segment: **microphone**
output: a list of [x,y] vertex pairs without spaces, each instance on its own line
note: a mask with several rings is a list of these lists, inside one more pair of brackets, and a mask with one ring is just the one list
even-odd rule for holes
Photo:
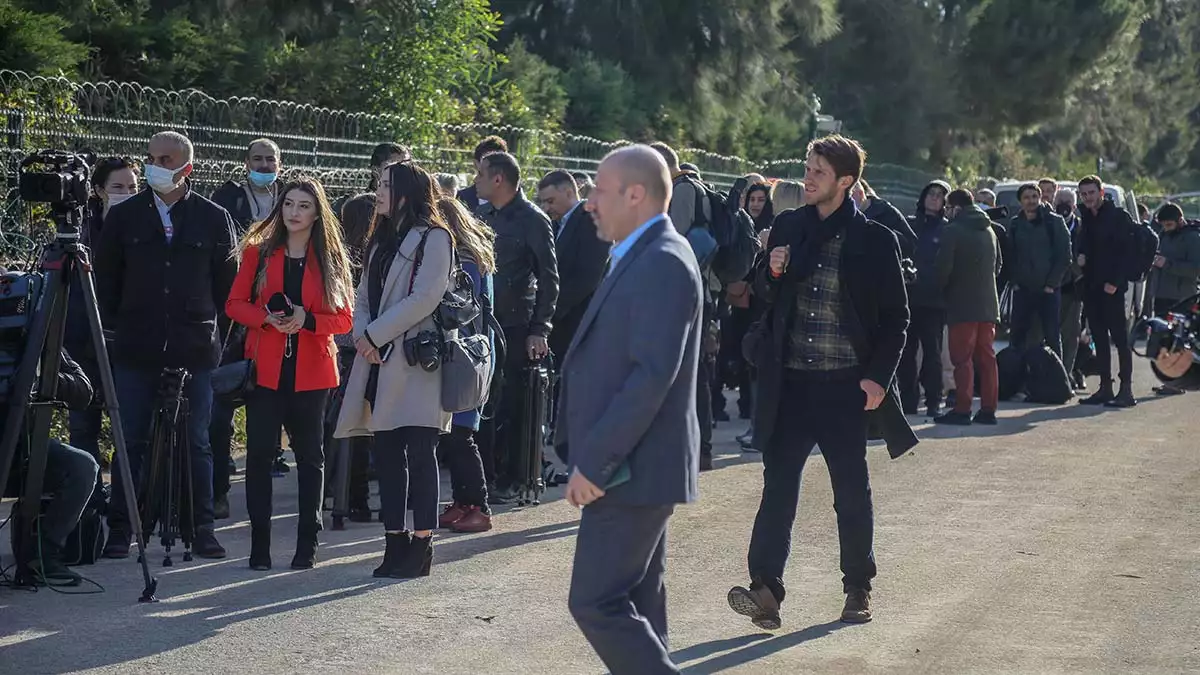
[[294,306],[288,297],[281,292],[277,292],[272,295],[267,304],[268,311],[278,316],[285,318],[290,318],[294,312]]

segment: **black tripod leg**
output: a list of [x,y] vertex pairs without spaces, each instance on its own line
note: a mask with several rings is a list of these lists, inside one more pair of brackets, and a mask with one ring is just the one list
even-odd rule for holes
[[153,475],[162,487],[160,526],[161,542],[164,548],[163,566],[168,567],[172,565],[171,551],[174,545],[179,527],[177,475],[179,471],[175,450],[177,443],[177,429],[171,412],[165,409],[159,413],[162,417],[160,421],[162,431],[161,436],[166,443],[155,445],[153,452],[161,463],[162,471]]
[[180,484],[180,498],[178,505],[180,532],[184,547],[183,560],[187,562],[193,561],[192,546],[195,534],[194,486],[193,482],[191,444],[189,432],[190,412],[188,401],[184,398],[180,403],[181,408],[176,428],[177,449],[176,456],[179,466]]
[[124,490],[127,511],[139,550],[145,586],[139,602],[156,602],[157,580],[151,575],[145,555],[145,540],[137,508],[133,481],[109,357],[103,337],[103,332],[90,264],[77,265],[77,270],[84,296],[84,304],[87,312],[92,341],[96,355],[106,406],[110,417],[114,446],[114,458],[119,458],[120,476]]

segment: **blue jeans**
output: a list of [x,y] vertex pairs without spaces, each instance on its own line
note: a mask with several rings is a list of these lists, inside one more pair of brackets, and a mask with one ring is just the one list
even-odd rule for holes
[[76,526],[84,509],[93,493],[99,468],[98,463],[85,451],[51,439],[49,443],[46,470],[43,481],[43,493],[53,493],[53,498],[45,508],[41,528],[43,537],[61,547],[65,546],[67,538]]
[[[213,463],[209,440],[209,430],[212,413],[211,371],[194,371],[185,386],[183,394],[187,398],[189,408],[188,433],[191,455],[194,524],[197,529],[211,529],[213,522]],[[117,396],[135,490],[140,484],[140,469],[149,447],[151,427],[155,413],[162,371],[139,369],[117,364],[114,369]],[[112,482],[112,496],[108,519],[110,528],[130,530],[130,523],[126,508],[123,483],[115,478]],[[114,464],[114,475],[120,469]]]
[[1011,322],[1011,342],[1017,349],[1023,349],[1032,323],[1035,318],[1040,322],[1044,341],[1062,359],[1062,348],[1060,330],[1060,317],[1061,291],[1056,288],[1053,293],[1046,293],[1043,287],[1029,288],[1022,286],[1015,289],[1013,299],[1013,308]]

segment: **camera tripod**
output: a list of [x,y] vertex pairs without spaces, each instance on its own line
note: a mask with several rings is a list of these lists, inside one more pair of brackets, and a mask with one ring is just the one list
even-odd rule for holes
[[[154,525],[159,524],[159,534],[166,553],[162,565],[167,568],[173,565],[171,553],[177,537],[181,539],[184,546],[182,558],[186,562],[193,559],[191,548],[195,534],[190,444],[188,440],[189,401],[183,395],[184,386],[191,376],[185,369],[163,369],[155,415],[152,421],[148,462],[143,471],[140,512],[142,535],[147,541],[152,537]],[[146,556],[143,548],[141,559]]]
[[[3,437],[0,441],[0,486],[6,483],[20,436],[27,428],[29,439],[29,468],[20,513],[26,531],[31,532],[39,510],[46,466],[53,403],[56,393],[71,280],[78,279],[83,292],[92,344],[95,351],[106,408],[110,417],[115,450],[114,465],[119,467],[119,475],[113,478],[122,482],[126,503],[140,551],[145,552],[145,542],[136,509],[133,483],[112,372],[104,339],[88,248],[79,242],[83,212],[83,205],[68,207],[56,204],[52,207],[57,233],[55,239],[44,246],[39,268],[45,278],[13,387],[13,400],[8,409]],[[143,554],[142,569],[145,586],[138,602],[156,602],[157,579],[151,575]],[[18,566],[18,579],[29,572]],[[29,412],[29,426],[24,425]]]

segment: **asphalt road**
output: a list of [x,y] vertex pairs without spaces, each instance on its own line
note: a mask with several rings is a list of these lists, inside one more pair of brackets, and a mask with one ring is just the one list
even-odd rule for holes
[[[718,469],[701,477],[701,502],[678,510],[669,536],[668,586],[674,659],[689,673],[1180,673],[1200,670],[1200,424],[1196,413],[1198,393],[1115,411],[1070,405],[1054,408],[1006,404],[998,428],[937,429],[920,420],[921,446],[904,458],[890,461],[881,446],[870,449],[879,572],[874,595],[875,621],[851,627],[836,622],[842,602],[834,515],[826,468],[819,455],[808,463],[781,631],[766,635],[726,608],[725,592],[744,581],[745,553],[761,484],[760,463],[731,442],[744,423],[725,423],[719,431]],[[370,575],[383,547],[380,525],[349,524],[347,531],[323,533],[322,559],[314,570],[255,573],[247,568],[249,536],[240,484],[235,487],[234,518],[218,531],[231,557],[153,568],[161,580],[158,604],[138,605],[141,577],[133,561],[107,561],[80,570],[106,587],[102,594],[75,597],[0,589],[0,673],[120,672],[191,673],[604,673],[565,607],[577,514],[554,493],[552,502],[499,515],[490,534],[439,537],[432,578],[406,582],[374,580]],[[286,567],[293,544],[295,473],[276,480],[275,562]],[[1149,372],[1142,369],[1140,394],[1148,394]],[[11,562],[6,533],[0,551]]]

